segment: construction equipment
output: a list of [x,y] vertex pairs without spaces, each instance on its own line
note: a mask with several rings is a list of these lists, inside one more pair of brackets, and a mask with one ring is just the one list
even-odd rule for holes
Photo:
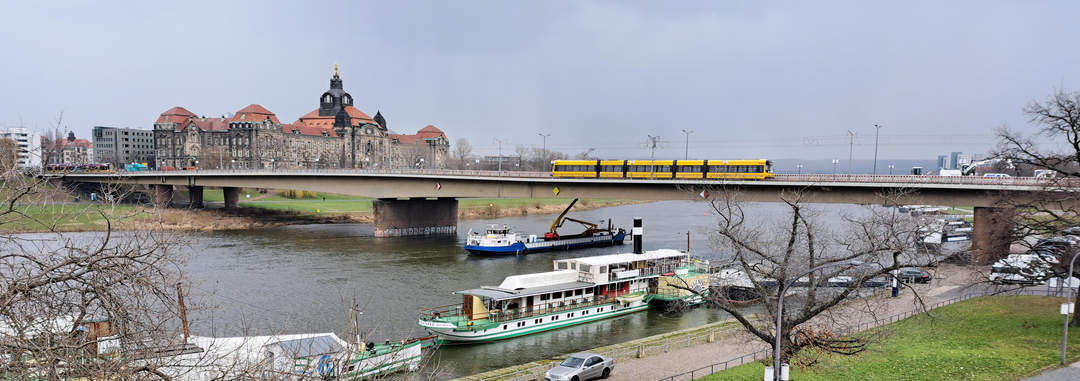
[[598,231],[598,225],[594,223],[589,222],[567,217],[566,216],[570,209],[575,205],[578,200],[576,197],[561,214],[554,220],[549,229],[544,235],[545,240],[555,240],[561,238],[557,230],[558,228],[562,227],[565,221],[572,221],[586,226],[586,230],[580,234],[575,236],[583,236],[590,235]]

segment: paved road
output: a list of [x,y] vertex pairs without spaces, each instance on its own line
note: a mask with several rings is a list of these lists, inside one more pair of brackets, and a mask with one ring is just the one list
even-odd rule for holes
[[[664,354],[651,356],[641,359],[631,359],[618,362],[615,371],[611,376],[611,380],[656,380],[729,359],[769,347],[746,332],[733,337],[721,336],[715,343],[685,348],[676,349]],[[899,298],[879,298],[871,311],[867,311],[863,306],[852,306],[848,308],[838,308],[830,314],[825,314],[815,319],[818,324],[825,324],[832,327],[847,327],[874,320],[874,315],[880,318],[901,312],[911,311],[915,305],[914,298],[910,292],[902,292]],[[928,285],[915,285],[925,302],[930,304],[965,294],[965,286],[974,282],[977,276],[973,268],[950,265],[942,265],[936,272],[935,280]],[[1080,380],[1080,378],[1062,378],[1061,380]],[[689,376],[683,376],[678,380],[689,380]]]
[[1037,376],[1026,379],[1022,381],[1071,381],[1080,380],[1080,362],[1076,362],[1066,367],[1047,371]]

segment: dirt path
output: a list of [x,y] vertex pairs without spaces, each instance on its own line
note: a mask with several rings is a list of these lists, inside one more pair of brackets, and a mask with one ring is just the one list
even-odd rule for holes
[[[744,330],[733,336],[720,335],[714,343],[676,349],[669,352],[640,359],[619,360],[610,380],[656,380],[732,359],[770,347]],[[836,308],[831,314],[818,316],[811,324],[829,326],[835,331],[835,327],[854,327],[862,323],[869,323],[895,314],[912,310],[916,305],[913,293],[909,290],[902,289],[899,298],[889,298],[886,294],[872,299],[872,314],[864,305]],[[975,268],[952,265],[943,265],[936,270],[935,279],[930,284],[914,286],[927,305],[950,299],[964,293],[965,285],[971,284],[975,274]],[[688,375],[679,379],[689,379]]]

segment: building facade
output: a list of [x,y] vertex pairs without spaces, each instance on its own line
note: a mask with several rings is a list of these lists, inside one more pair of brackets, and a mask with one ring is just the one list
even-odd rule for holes
[[42,165],[41,137],[37,133],[33,132],[26,128],[16,127],[0,130],[0,138],[6,138],[15,141],[18,147],[18,152],[15,161],[16,167],[23,168],[36,168]]
[[352,96],[343,89],[342,81],[335,66],[329,89],[320,96],[318,108],[302,116],[293,123],[282,123],[275,114],[257,103],[246,106],[229,116],[211,117],[199,116],[181,107],[174,107],[162,113],[154,123],[153,138],[157,168],[188,168],[261,169],[333,168],[397,168],[406,167],[445,168],[449,150],[449,140],[441,130],[429,125],[410,135],[393,133],[387,129],[387,121],[379,111],[372,117],[354,106]]
[[92,130],[93,161],[97,163],[109,163],[115,168],[120,168],[129,163],[146,163],[152,167],[155,162],[154,157],[155,153],[153,136],[154,131],[150,130],[101,126],[94,126]]

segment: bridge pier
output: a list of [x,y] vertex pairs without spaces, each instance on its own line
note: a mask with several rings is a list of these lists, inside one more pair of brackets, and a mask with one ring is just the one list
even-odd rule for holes
[[204,186],[188,186],[189,202],[189,208],[204,208],[204,200],[203,196],[204,192]]
[[224,200],[224,209],[236,209],[238,205],[239,196],[240,192],[240,188],[236,187],[222,187]]
[[173,195],[173,186],[164,184],[157,184],[153,186],[154,194],[153,203],[156,208],[166,208],[171,206]]
[[978,264],[989,264],[1008,255],[1014,226],[1015,207],[974,207],[974,213],[972,245],[973,261]]
[[458,217],[458,200],[454,198],[443,198],[431,199],[416,198],[403,200],[395,199],[373,199],[374,233],[376,237],[413,236],[422,235],[452,234],[456,233]]

